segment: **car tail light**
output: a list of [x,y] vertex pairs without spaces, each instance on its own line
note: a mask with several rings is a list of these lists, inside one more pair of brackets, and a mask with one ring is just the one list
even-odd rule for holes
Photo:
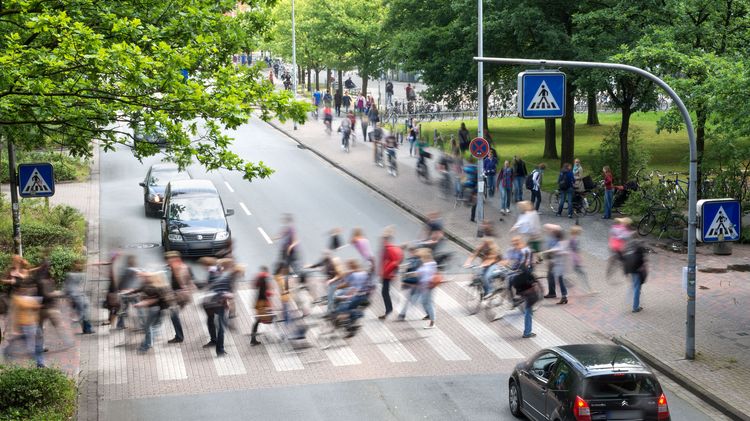
[[657,417],[658,420],[669,420],[670,417],[667,400],[663,392],[658,400]]
[[583,399],[579,396],[577,396],[575,401],[573,410],[576,421],[591,421],[591,417],[590,408],[587,401]]

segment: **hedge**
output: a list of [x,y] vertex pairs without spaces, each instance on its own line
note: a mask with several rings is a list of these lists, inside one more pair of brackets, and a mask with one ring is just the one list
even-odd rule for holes
[[75,382],[58,369],[48,368],[33,368],[18,366],[0,366],[0,420],[69,420],[74,416],[77,392]]

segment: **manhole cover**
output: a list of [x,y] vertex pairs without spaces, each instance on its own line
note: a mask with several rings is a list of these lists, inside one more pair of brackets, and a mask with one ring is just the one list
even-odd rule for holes
[[126,248],[137,249],[146,249],[159,247],[159,245],[155,243],[136,243],[134,244],[130,244],[126,246]]

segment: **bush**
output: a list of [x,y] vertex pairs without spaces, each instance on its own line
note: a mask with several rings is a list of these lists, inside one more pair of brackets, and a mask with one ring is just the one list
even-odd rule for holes
[[609,166],[615,178],[615,184],[623,184],[633,178],[638,169],[646,167],[650,159],[650,155],[647,150],[642,144],[641,129],[631,126],[629,131],[628,142],[629,159],[628,176],[629,180],[618,180],[621,172],[620,147],[620,141],[619,136],[620,126],[615,124],[607,133],[603,139],[598,150],[590,150],[589,153],[592,157],[591,162],[592,174],[598,174],[604,166]]
[[14,366],[0,366],[0,420],[68,420],[74,415],[77,390],[74,381],[59,370],[50,368],[43,369]]

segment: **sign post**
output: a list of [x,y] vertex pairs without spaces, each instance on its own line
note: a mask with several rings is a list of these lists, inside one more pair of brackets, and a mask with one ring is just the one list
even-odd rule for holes
[[694,129],[689,111],[677,93],[665,82],[653,74],[643,69],[625,64],[612,63],[574,61],[483,57],[481,56],[473,58],[479,62],[489,62],[513,65],[528,65],[584,68],[600,68],[618,70],[634,73],[647,78],[666,91],[677,107],[685,123],[689,144],[689,178],[688,201],[688,255],[687,278],[686,353],[686,358],[691,360],[695,358],[695,334],[696,286],[696,239],[697,183],[697,144]]

